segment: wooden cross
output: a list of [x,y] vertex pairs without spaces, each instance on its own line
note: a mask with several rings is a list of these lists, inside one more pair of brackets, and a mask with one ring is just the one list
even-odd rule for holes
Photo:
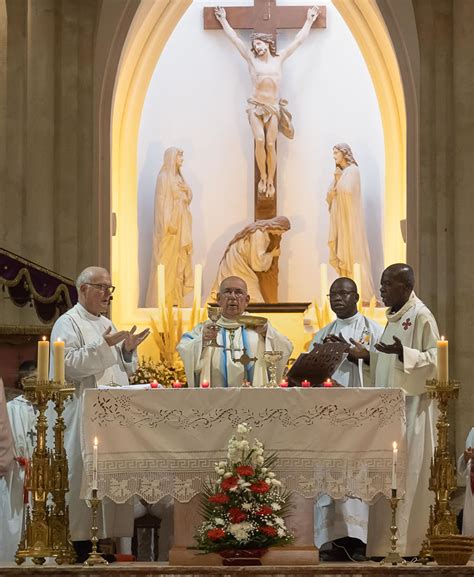
[[[232,28],[236,30],[244,29],[273,35],[276,44],[278,29],[301,29],[306,20],[308,9],[312,7],[315,3],[304,6],[278,6],[275,0],[254,0],[254,6],[225,7],[227,20]],[[275,195],[271,197],[262,196],[258,193],[259,171],[255,161],[254,176],[254,220],[271,219],[277,215],[277,192],[276,188],[277,176],[275,171]],[[274,258],[270,270],[263,273],[257,273],[261,290],[266,302],[278,303],[278,258]],[[204,7],[204,30],[218,30],[222,27],[215,16],[214,7]],[[319,15],[311,28],[326,28],[326,6],[319,6]],[[272,240],[269,249],[278,247],[282,236],[275,236]]]
[[[278,6],[275,0],[254,0],[254,6],[225,7],[227,20],[233,29],[239,30],[244,29],[273,34],[276,43],[278,29],[300,29],[305,23],[308,11],[314,4],[303,6]],[[270,198],[259,196],[257,189],[259,178],[259,172],[255,162],[255,173],[254,214],[255,220],[274,218],[277,214],[277,194]],[[222,29],[214,13],[214,7],[204,7],[204,29]],[[311,28],[326,28],[326,6],[318,6],[320,13]],[[275,190],[277,180],[275,172]]]

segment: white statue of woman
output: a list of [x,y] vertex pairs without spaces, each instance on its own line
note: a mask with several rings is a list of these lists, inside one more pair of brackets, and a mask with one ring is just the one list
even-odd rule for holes
[[240,277],[246,282],[251,302],[265,302],[261,289],[257,273],[267,271],[271,268],[274,258],[280,255],[279,245],[271,250],[270,245],[274,236],[280,236],[292,227],[288,218],[282,216],[267,220],[258,220],[252,223],[236,234],[227,247],[219,265],[217,276],[211,294],[216,294],[221,283],[225,278],[232,276]]
[[192,198],[192,192],[183,177],[181,171],[181,167],[183,163],[183,151],[174,147],[165,150],[163,164],[158,176],[155,192],[153,250],[148,288],[146,298],[146,307],[154,307],[158,306],[157,283],[157,266],[162,263],[165,267],[165,278],[166,302],[182,306],[184,296],[193,289],[192,262],[192,216],[189,208]]
[[371,267],[371,262],[366,233],[361,194],[360,172],[349,145],[341,142],[333,147],[333,155],[336,165],[334,178],[329,188],[326,199],[329,206],[330,223],[328,244],[329,248],[329,261],[340,276],[354,278],[354,263],[359,263],[361,270],[361,281],[362,287],[360,287],[362,302],[368,303],[375,293]]

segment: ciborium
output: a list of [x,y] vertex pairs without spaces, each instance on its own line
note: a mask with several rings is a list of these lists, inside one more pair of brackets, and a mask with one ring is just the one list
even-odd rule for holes
[[263,355],[264,360],[267,364],[269,373],[269,380],[266,386],[269,387],[277,387],[278,385],[276,378],[276,364],[282,359],[283,355],[283,351],[265,351]]

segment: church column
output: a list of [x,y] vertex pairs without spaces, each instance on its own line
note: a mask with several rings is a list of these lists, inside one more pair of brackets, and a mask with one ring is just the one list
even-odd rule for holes
[[453,14],[454,18],[453,35],[453,61],[452,68],[454,91],[454,147],[448,151],[453,160],[453,176],[449,190],[455,213],[455,227],[450,231],[455,243],[454,264],[455,275],[451,278],[451,283],[455,290],[454,315],[455,360],[452,374],[461,380],[462,387],[457,408],[457,441],[458,453],[462,450],[468,430],[474,426],[474,392],[472,387],[473,369],[472,357],[473,343],[474,310],[471,305],[474,283],[474,266],[472,256],[474,252],[473,216],[473,173],[474,89],[473,75],[474,65],[474,2],[470,0],[453,0]]
[[55,92],[55,0],[29,0],[28,7],[27,102],[26,181],[26,192],[23,209],[23,240],[22,253],[50,268],[54,266],[54,215],[55,207],[53,194],[54,186]]

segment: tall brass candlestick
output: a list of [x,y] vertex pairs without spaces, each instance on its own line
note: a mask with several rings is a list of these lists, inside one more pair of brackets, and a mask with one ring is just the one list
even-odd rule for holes
[[97,546],[99,540],[98,537],[98,527],[97,518],[98,508],[101,502],[98,497],[98,493],[97,489],[93,488],[92,491],[92,498],[90,499],[90,503],[92,511],[92,519],[91,534],[92,550],[87,559],[84,563],[85,566],[92,566],[100,564],[107,565],[108,563],[102,556],[98,551]]

